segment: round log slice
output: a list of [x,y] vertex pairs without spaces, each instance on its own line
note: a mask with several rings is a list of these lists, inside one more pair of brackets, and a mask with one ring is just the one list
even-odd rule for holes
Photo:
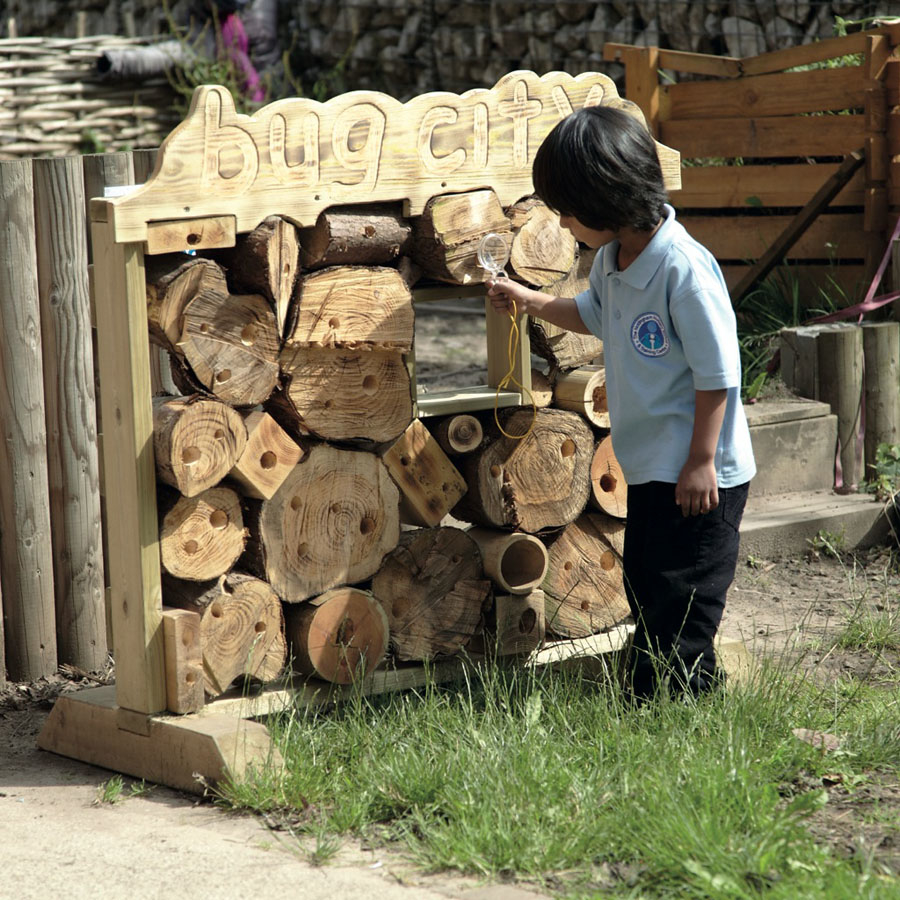
[[386,553],[395,547],[399,538],[399,493],[382,461],[374,453],[341,449],[322,444],[311,448],[307,456],[293,469],[272,498],[259,504],[251,528],[251,566],[269,581],[284,601],[291,603],[302,601],[337,586],[362,581],[375,573]]
[[160,553],[161,563],[166,572],[176,577],[196,581],[204,581],[219,577],[231,568],[243,552],[245,539],[240,499],[237,493],[230,488],[219,486],[210,489],[194,497],[179,497],[172,508],[163,517],[160,532]]
[[585,513],[564,529],[548,547],[548,570],[542,586],[545,594],[546,630],[565,638],[584,637],[607,630],[629,616],[630,612],[624,590],[621,560],[617,547],[621,548],[624,523],[599,513]]
[[165,605],[195,611],[201,615],[200,637],[203,666],[204,687],[207,695],[213,697],[223,693],[235,679],[245,676],[265,684],[276,679],[283,673],[287,652],[281,602],[269,584],[246,573],[233,572],[219,578],[212,586],[194,584],[167,577],[163,582],[163,601]]
[[368,592],[350,587],[341,587],[330,590],[306,603],[288,607],[286,611],[287,624],[286,629],[293,656],[294,670],[300,674],[316,676],[333,683],[346,684],[362,678],[376,668],[382,660],[388,644],[389,632],[388,619],[380,603]]
[[221,401],[194,397],[158,398],[153,399],[154,451],[158,479],[178,489],[184,496],[192,497],[215,485],[227,475],[243,452],[247,442],[247,429],[241,416]]
[[388,555],[372,582],[372,591],[387,612],[391,634],[391,643],[398,658],[405,660],[425,660],[441,655],[452,655],[462,649],[482,626],[482,611],[490,597],[490,582],[484,579],[481,558],[477,545],[464,530],[450,527],[437,527],[405,532],[401,537],[399,546]]

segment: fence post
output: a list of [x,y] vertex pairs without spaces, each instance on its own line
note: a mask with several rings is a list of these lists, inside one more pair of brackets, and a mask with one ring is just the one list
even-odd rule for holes
[[38,283],[40,306],[47,435],[58,654],[58,660],[91,671],[105,667],[107,652],[95,389],[88,281],[83,171],[79,156],[33,160]]
[[36,264],[32,169],[30,160],[0,161],[0,221],[4,222],[0,247],[0,400],[0,421],[4,433],[0,442],[0,524],[0,578],[3,588],[7,671],[11,680],[32,680],[53,674],[57,667],[56,639],[47,464],[47,443],[43,385],[42,348]]

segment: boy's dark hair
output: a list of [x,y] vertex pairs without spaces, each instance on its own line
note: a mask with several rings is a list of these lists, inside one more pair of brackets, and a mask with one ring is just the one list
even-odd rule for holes
[[606,106],[592,106],[573,113],[557,124],[539,147],[533,163],[533,181],[536,193],[549,207],[560,214],[573,216],[586,227],[599,230],[616,230],[620,227],[629,226],[639,230],[652,230],[663,216],[667,194],[654,141],[647,129],[629,113]]

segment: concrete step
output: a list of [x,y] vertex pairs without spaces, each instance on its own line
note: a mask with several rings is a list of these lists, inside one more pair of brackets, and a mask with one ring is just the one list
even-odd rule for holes
[[799,398],[793,398],[788,400],[764,401],[744,407],[750,429],[750,434],[758,471],[751,485],[752,495],[759,496],[790,492],[824,490],[833,488],[835,453],[837,438],[837,417],[832,414],[828,404]]
[[741,557],[754,556],[765,560],[800,555],[810,548],[818,536],[825,536],[837,550],[863,549],[892,539],[892,531],[884,504],[875,500],[872,494],[839,495],[830,490],[805,491],[765,495],[756,494],[754,480],[741,526]]

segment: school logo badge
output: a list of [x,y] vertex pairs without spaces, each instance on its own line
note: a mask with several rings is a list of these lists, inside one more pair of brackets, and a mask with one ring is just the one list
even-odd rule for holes
[[632,324],[631,335],[633,344],[636,350],[641,354],[648,357],[659,357],[667,353],[670,347],[668,336],[664,328],[661,318],[656,313],[646,313],[637,317]]

